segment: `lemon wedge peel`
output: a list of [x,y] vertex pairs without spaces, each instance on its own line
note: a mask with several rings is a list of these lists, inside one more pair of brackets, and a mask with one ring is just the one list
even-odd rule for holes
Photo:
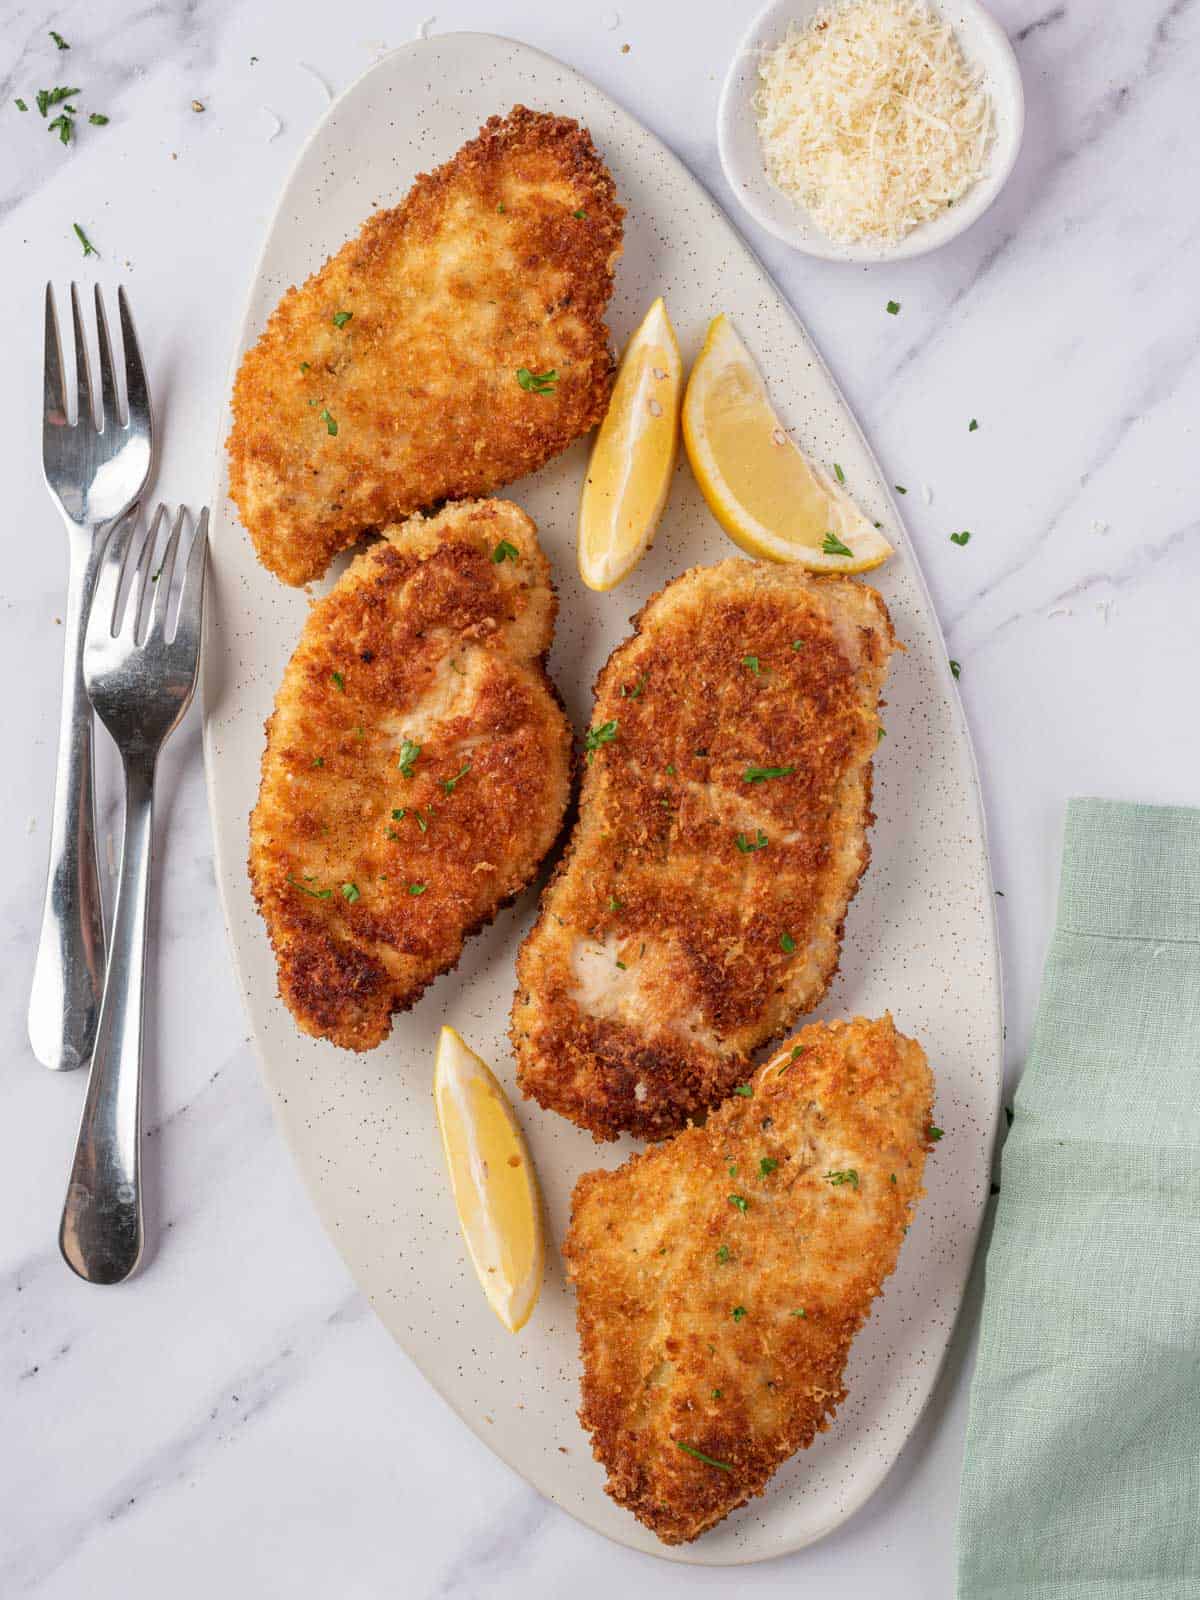
[[678,453],[679,417],[683,383],[683,359],[662,297],[657,298],[650,307],[623,354],[608,407],[592,449],[580,500],[578,554],[580,575],[587,588],[602,592],[615,587],[634,569],[650,545],[667,502]]
[[469,1048],[454,1028],[442,1026],[437,1046],[434,1077],[435,1107],[461,1233],[487,1301],[506,1330],[517,1333],[529,1319],[539,1296],[543,1277],[545,1250],[541,1203],[536,1176],[523,1135],[505,1093],[489,1066]]
[[[683,438],[691,467],[711,512],[736,544],[754,557],[795,563],[815,572],[860,573],[879,566],[894,549],[841,486],[801,453],[774,412],[761,373],[726,314],[715,317],[688,380],[682,415]],[[842,546],[849,554],[840,553],[829,545]]]

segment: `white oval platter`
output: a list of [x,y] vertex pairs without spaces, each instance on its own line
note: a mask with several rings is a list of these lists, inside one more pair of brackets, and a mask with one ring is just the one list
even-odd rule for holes
[[[379,61],[331,107],[300,156],[281,196],[254,279],[235,361],[255,339],[282,291],[317,268],[377,207],[397,202],[417,174],[449,158],[489,116],[519,103],[576,117],[590,127],[628,209],[626,243],[609,320],[618,347],[661,291],[690,361],[714,313],[728,312],[762,365],[781,416],[815,460],[839,463],[865,511],[883,524],[899,553],[875,576],[908,652],[895,659],[876,774],[873,861],[847,922],[842,970],[820,1015],[893,1013],[899,1026],[923,1040],[938,1079],[937,1121],[946,1130],[929,1163],[928,1190],[893,1279],[851,1354],[848,1400],[831,1430],[781,1470],[765,1493],[692,1546],[668,1550],[603,1494],[603,1475],[576,1420],[578,1367],[573,1301],[558,1254],[577,1175],[624,1159],[633,1141],[601,1147],[565,1121],[517,1099],[506,1032],[517,948],[535,913],[536,887],[469,945],[457,970],[436,982],[380,1049],[360,1057],[299,1035],[276,995],[275,965],[246,880],[247,819],[256,795],[265,720],[309,603],[260,567],[231,504],[220,451],[203,681],[206,759],[221,889],[237,974],[278,1120],[324,1224],[387,1329],[464,1421],[509,1465],[571,1514],[616,1541],[675,1560],[716,1566],[754,1561],[790,1552],[830,1532],[872,1493],[893,1463],[932,1389],[962,1295],[987,1193],[1001,1070],[1000,980],[984,825],[969,737],[929,597],[875,460],[808,337],[763,270],[699,184],[653,135],[574,71],[521,43],[462,33],[417,41]],[[518,1104],[543,1187],[550,1235],[547,1281],[533,1320],[516,1338],[505,1333],[486,1306],[460,1240],[435,1124],[431,1079],[436,1034],[449,1022],[490,1062]],[[654,548],[625,585],[601,596],[582,588],[575,569],[575,512],[587,445],[583,443],[506,492],[533,516],[554,566],[561,607],[551,670],[577,728],[587,725],[594,675],[645,600],[681,570],[736,553],[707,511],[683,460]]]

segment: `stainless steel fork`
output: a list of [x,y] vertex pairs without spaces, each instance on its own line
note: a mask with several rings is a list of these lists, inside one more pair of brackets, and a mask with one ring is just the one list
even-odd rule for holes
[[[94,1283],[119,1283],[137,1269],[144,1244],[140,1178],[140,1093],[145,952],[151,888],[154,774],[159,751],[184,714],[193,696],[199,664],[206,566],[208,509],[203,509],[188,555],[173,628],[168,634],[171,588],[186,514],[180,507],[156,573],[151,574],[158,533],[168,513],[160,504],[149,532],[137,543],[138,518],[135,512],[114,527],[103,549],[84,645],[83,673],[91,703],[120,750],[125,774],[124,838],[109,957],[84,1108],[60,1231],[60,1250],[77,1275]],[[122,577],[132,565],[132,579],[122,601]]]
[[44,362],[43,463],[45,479],[63,515],[69,538],[69,575],[65,614],[64,672],[48,873],[28,1017],[29,1038],[35,1055],[48,1069],[65,1070],[85,1065],[92,1052],[104,972],[104,930],[95,842],[92,771],[92,718],[80,671],[83,631],[95,576],[102,526],[123,515],[143,493],[153,459],[153,427],[144,369],[124,290],[118,291],[128,417],[121,422],[107,325],[100,288],[94,289],[100,363],[100,420],[96,423],[92,380],[78,292],[71,284],[76,362],[77,421],[70,424],[57,319],[51,285],[46,288]]

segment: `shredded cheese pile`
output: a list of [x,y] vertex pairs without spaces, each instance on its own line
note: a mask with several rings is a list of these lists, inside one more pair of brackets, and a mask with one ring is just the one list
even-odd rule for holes
[[785,192],[805,205],[818,228],[837,242],[893,243],[958,200],[983,174],[992,135],[994,113],[979,71],[967,64],[952,28],[922,4],[909,0],[849,0],[818,10],[805,30],[791,30],[782,45],[764,54],[759,70],[762,83],[755,100],[759,134],[770,177]]

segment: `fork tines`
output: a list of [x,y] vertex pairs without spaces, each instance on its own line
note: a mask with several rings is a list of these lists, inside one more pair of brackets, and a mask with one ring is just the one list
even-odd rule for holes
[[115,427],[126,428],[148,418],[149,404],[142,359],[123,285],[118,288],[118,307],[124,359],[126,407],[122,415],[106,309],[99,283],[93,286],[100,368],[100,406],[98,419],[94,399],[94,384],[77,283],[71,282],[70,289],[76,370],[74,423],[70,422],[68,396],[63,375],[62,345],[52,284],[46,284],[45,311],[44,413],[49,424],[56,426],[76,426],[87,421],[99,432]]
[[[137,506],[113,526],[105,545],[96,582],[92,616],[107,624],[109,637],[140,643],[166,639],[172,585],[189,508],[178,507],[155,571],[154,557],[170,515],[167,504],[159,503],[148,528],[143,530]],[[199,627],[207,549],[208,507],[203,507],[188,547],[171,640],[184,630]]]

